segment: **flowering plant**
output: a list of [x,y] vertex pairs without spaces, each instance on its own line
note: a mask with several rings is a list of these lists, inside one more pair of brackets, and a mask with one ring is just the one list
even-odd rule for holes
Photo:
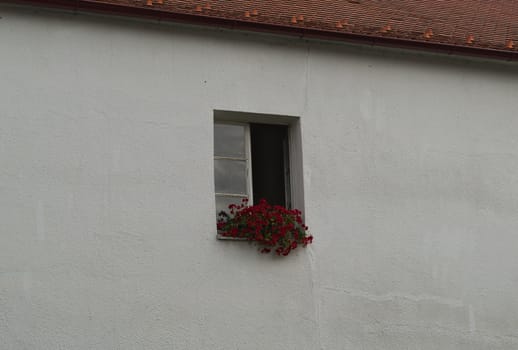
[[262,198],[258,204],[249,206],[247,199],[243,199],[241,204],[233,204],[229,205],[230,215],[222,211],[218,216],[217,228],[222,237],[226,237],[243,238],[249,241],[253,241],[259,245],[261,253],[268,253],[273,250],[276,254],[285,256],[300,245],[305,246],[312,243],[313,236],[307,234],[308,227],[303,222],[300,210],[294,209],[290,210],[282,206],[269,204]]

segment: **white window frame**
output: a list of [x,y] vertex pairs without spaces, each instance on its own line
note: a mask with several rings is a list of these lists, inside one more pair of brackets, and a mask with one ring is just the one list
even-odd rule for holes
[[245,158],[236,157],[220,156],[213,155],[214,160],[222,159],[223,160],[232,160],[245,161],[246,167],[245,166],[246,178],[246,195],[240,194],[215,192],[215,197],[231,197],[244,199],[244,197],[248,199],[249,203],[253,203],[252,170],[251,146],[250,127],[250,123],[246,123],[223,121],[214,121],[214,125],[219,124],[234,125],[238,125],[243,126],[245,131],[244,133],[245,141],[244,139],[245,149]]

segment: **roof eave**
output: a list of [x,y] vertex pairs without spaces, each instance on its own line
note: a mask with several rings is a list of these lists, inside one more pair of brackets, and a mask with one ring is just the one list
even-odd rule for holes
[[429,51],[441,53],[509,61],[518,61],[518,56],[517,52],[496,49],[456,45],[429,41],[423,41],[382,36],[377,36],[354,33],[340,32],[336,31],[275,24],[262,23],[251,21],[222,18],[200,15],[171,12],[152,7],[148,8],[109,4],[85,0],[7,0],[7,2],[18,4],[24,4],[71,10],[150,19],[210,26],[232,29],[282,35],[295,36],[301,38],[316,39],[389,47]]

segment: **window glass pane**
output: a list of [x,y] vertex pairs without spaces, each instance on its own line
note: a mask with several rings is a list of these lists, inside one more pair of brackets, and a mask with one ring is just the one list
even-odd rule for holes
[[215,169],[215,189],[217,193],[246,194],[247,190],[246,161],[219,159],[214,159]]
[[235,204],[237,205],[242,203],[242,199],[246,197],[239,198],[241,197],[236,197],[218,196],[220,195],[216,196],[216,215],[220,213],[221,211],[225,211],[226,213],[230,214],[230,209],[229,211],[228,206],[231,204]]
[[245,126],[241,125],[225,124],[214,124],[214,155],[217,156],[238,157],[245,158]]

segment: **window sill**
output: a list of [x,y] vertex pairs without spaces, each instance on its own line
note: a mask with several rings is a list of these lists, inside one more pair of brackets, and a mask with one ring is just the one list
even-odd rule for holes
[[247,239],[243,237],[231,237],[223,236],[222,234],[218,233],[216,237],[217,237],[218,240],[222,240],[239,241],[247,241]]

